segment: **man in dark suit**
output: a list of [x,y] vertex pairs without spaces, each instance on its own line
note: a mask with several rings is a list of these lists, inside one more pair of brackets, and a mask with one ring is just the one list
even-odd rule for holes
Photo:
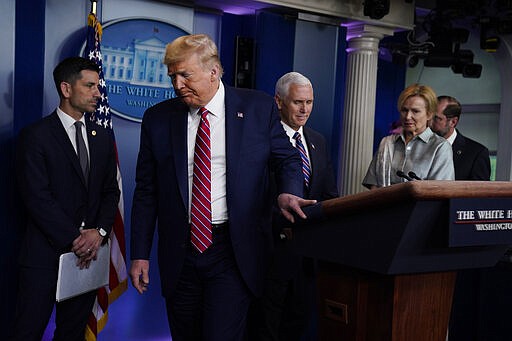
[[490,174],[491,170],[490,166],[489,151],[485,146],[473,140],[462,135],[456,128],[460,119],[461,111],[461,105],[454,97],[448,96],[438,96],[438,110],[432,121],[432,130],[449,141],[452,144],[455,173],[455,180],[490,180]]
[[[107,237],[113,224],[120,194],[116,178],[117,173],[116,158],[113,141],[108,131],[84,119],[84,112],[94,112],[100,94],[98,89],[99,69],[95,63],[81,57],[72,57],[62,61],[53,72],[55,82],[60,98],[59,107],[50,115],[25,128],[19,136],[17,158],[18,185],[27,214],[26,230],[20,253],[20,276],[14,340],[41,340],[46,326],[51,315],[55,300],[59,255],[72,250],[78,258],[77,266],[86,267],[96,259],[97,250]],[[56,304],[56,327],[53,340],[84,340],[86,323],[93,306],[96,292],[92,291]]]
[[[263,297],[256,305],[255,311],[251,313],[251,327],[255,328],[254,340],[299,340],[304,332],[311,313],[314,301],[313,270],[313,263],[311,259],[304,259],[294,251],[292,227],[276,213],[273,218],[274,244],[275,248],[266,278]],[[276,82],[275,101],[280,112],[281,122],[289,138],[289,142],[300,151],[303,162],[304,190],[304,197],[308,199],[314,199],[318,201],[330,199],[339,196],[329,155],[329,150],[325,139],[322,135],[305,125],[312,111],[314,98],[312,85],[308,78],[297,72],[291,72],[284,75]]]
[[[476,180],[489,181],[491,169],[488,149],[481,144],[464,136],[456,129],[461,113],[461,106],[456,98],[449,96],[438,96],[438,109],[432,123],[432,130],[449,141],[452,145],[456,180]],[[458,270],[455,286],[449,330],[449,341],[465,341],[478,340],[479,319],[480,303],[482,295],[481,278],[486,270],[480,269]]]
[[246,316],[251,299],[261,293],[271,242],[271,213],[272,199],[269,192],[270,170],[276,173],[281,211],[288,219],[295,220],[291,212],[306,218],[300,207],[316,201],[301,199],[303,188],[300,155],[290,144],[280,124],[276,108],[271,97],[260,92],[227,87],[221,82],[222,69],[216,46],[208,36],[200,34],[179,37],[167,46],[164,60],[178,98],[165,101],[154,106],[145,112],[142,125],[132,212],[131,239],[131,281],[140,294],[147,290],[149,282],[149,258],[156,222],[158,221],[159,248],[158,248],[162,293],[166,300],[169,323],[173,340],[240,340],[246,337]]

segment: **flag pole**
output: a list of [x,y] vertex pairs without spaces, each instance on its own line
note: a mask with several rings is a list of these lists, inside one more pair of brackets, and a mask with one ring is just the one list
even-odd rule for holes
[[116,150],[117,178],[118,185],[120,192],[120,198],[117,207],[115,218],[110,236],[111,254],[111,259],[109,271],[109,281],[108,285],[98,289],[95,302],[88,319],[85,335],[86,341],[97,341],[97,335],[106,325],[108,318],[108,308],[123,292],[127,290],[128,282],[128,276],[126,266],[126,249],[124,233],[124,204],[122,190],[122,179],[119,170],[119,163],[117,157],[117,148],[115,141],[112,125],[112,117],[108,100],[107,87],[102,68],[102,56],[100,46],[102,31],[101,23],[96,16],[98,0],[90,0],[91,4],[91,11],[87,16],[87,42],[84,56],[90,60],[95,62],[99,67],[99,77],[98,88],[101,94],[97,104],[96,110],[92,113],[88,113],[88,119],[105,128],[109,131],[114,142],[114,149]]
[[91,13],[95,15],[96,15],[97,11],[97,0],[90,0],[91,4]]

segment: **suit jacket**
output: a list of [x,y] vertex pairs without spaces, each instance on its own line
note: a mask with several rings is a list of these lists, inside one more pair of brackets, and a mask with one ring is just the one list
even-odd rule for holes
[[[245,282],[253,293],[258,294],[262,291],[264,273],[271,244],[271,209],[272,203],[269,190],[269,174],[271,169],[276,170],[279,194],[284,192],[302,196],[302,184],[301,161],[298,153],[291,145],[281,125],[273,99],[262,92],[225,87],[226,161],[227,194],[229,231],[236,261]],[[137,162],[136,185],[133,202],[131,228],[131,259],[149,259],[155,224],[158,219],[158,257],[163,296],[168,297],[173,293],[190,242],[188,177],[187,166],[187,122],[189,108],[180,99],[172,99],[157,104],[146,111],[142,120],[140,148]]]
[[115,217],[120,193],[116,179],[117,173],[116,154],[112,138],[107,130],[87,120],[86,125],[88,140],[90,164],[89,182],[87,186],[74,148],[56,112],[23,129],[19,137],[17,148],[17,164],[18,186],[27,214],[26,229],[20,252],[20,263],[26,266],[46,268],[57,268],[59,255],[70,250],[73,240],[79,236],[79,228],[83,220],[86,228],[102,227],[109,233]]
[[[312,171],[308,188],[304,188],[304,198],[321,201],[337,197],[339,196],[328,147],[325,138],[319,133],[308,127],[304,126],[303,131],[308,149]],[[267,278],[280,279],[290,279],[294,277],[302,266],[302,257],[298,256],[294,245],[293,240],[281,240],[279,235],[283,227],[290,227],[290,225],[283,217],[279,215],[278,211],[274,210],[273,222],[274,242],[275,247]]]
[[475,141],[464,136],[457,130],[457,136],[452,146],[453,152],[453,159],[455,171],[455,180],[490,180],[490,176],[491,170],[490,166],[489,151],[485,146]]
[[339,196],[330,156],[330,152],[325,139],[321,134],[308,127],[304,127],[303,129],[312,167],[312,174],[310,178],[310,186],[305,190],[304,197],[308,199],[313,199],[321,201],[337,197]]

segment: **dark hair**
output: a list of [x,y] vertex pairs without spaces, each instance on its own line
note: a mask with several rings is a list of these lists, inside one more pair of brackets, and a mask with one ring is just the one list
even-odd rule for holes
[[448,104],[444,110],[443,113],[447,118],[451,118],[455,117],[460,118],[461,112],[461,105],[459,101],[455,98],[450,96],[439,96],[438,98],[438,102],[446,101]]
[[53,72],[54,81],[58,92],[59,96],[63,96],[59,85],[63,82],[66,82],[72,84],[77,80],[81,78],[80,72],[84,70],[88,70],[93,71],[99,73],[100,70],[98,65],[94,62],[82,57],[70,57],[61,61],[55,68]]

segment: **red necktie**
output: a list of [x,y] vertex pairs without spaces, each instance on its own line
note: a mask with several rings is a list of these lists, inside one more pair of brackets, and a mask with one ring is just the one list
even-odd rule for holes
[[212,221],[211,214],[211,161],[210,138],[210,125],[207,116],[209,112],[204,108],[200,108],[199,113],[201,118],[196,137],[193,174],[192,189],[191,216],[191,242],[200,253],[204,252],[212,243],[212,234],[211,225]]

